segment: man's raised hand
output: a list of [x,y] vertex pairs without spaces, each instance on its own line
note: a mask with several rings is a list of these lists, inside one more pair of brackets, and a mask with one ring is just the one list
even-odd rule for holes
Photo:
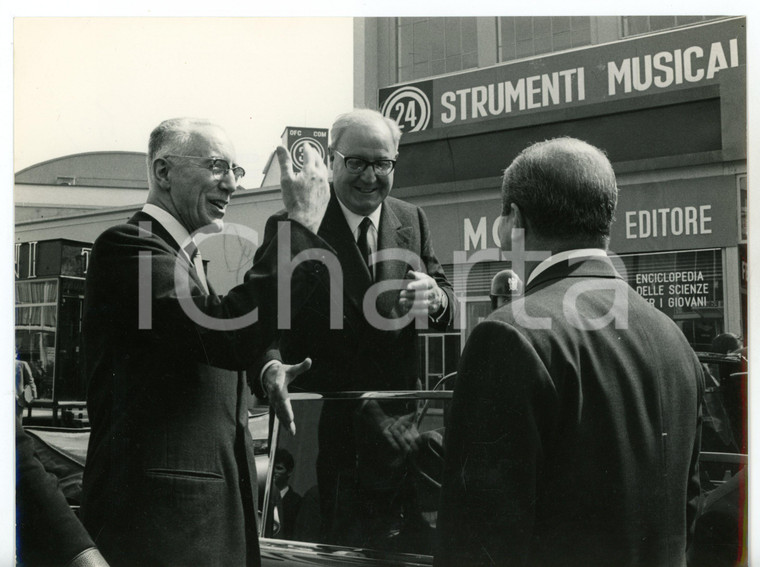
[[322,221],[330,196],[329,185],[327,179],[327,169],[320,156],[319,152],[308,143],[303,145],[303,166],[300,172],[294,174],[292,161],[288,150],[282,146],[278,146],[276,150],[281,172],[281,178],[282,198],[289,217],[303,225],[312,232],[316,234]]

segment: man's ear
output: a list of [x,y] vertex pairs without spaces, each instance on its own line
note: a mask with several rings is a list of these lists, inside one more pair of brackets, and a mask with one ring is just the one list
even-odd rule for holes
[[510,205],[511,213],[513,217],[513,228],[525,229],[527,220],[519,207],[516,203],[512,202]]
[[164,190],[169,190],[171,187],[171,182],[169,178],[170,167],[167,161],[161,157],[154,160],[152,167],[152,172],[157,185],[159,187]]

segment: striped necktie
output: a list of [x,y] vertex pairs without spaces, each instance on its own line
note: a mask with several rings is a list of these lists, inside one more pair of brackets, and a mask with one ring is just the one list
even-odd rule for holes
[[357,241],[357,245],[368,268],[372,277],[373,275],[372,267],[370,264],[370,260],[371,250],[368,239],[368,233],[369,229],[372,225],[372,222],[369,217],[364,217],[359,226],[359,235]]

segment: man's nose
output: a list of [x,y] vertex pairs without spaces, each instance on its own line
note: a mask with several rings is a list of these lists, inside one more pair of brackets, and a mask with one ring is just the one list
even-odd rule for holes
[[364,170],[361,175],[361,180],[366,183],[374,183],[377,178],[373,165],[368,165]]
[[230,194],[234,192],[238,187],[238,182],[232,170],[230,169],[223,175],[220,180],[219,187]]

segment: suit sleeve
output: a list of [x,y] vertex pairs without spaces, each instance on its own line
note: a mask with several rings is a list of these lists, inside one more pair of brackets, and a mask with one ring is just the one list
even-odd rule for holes
[[445,436],[445,463],[438,522],[438,546],[434,565],[442,567],[521,564],[530,547],[535,519],[536,488],[542,473],[544,447],[549,441],[557,406],[556,392],[543,364],[533,348],[513,327],[498,321],[486,321],[476,327],[467,343],[461,359]]
[[[280,339],[278,313],[276,309],[269,308],[264,311],[261,335],[266,341],[260,355],[246,369],[249,384],[254,394],[260,399],[267,399],[261,380],[261,374],[268,364],[274,361],[283,361],[280,351]],[[317,286],[317,282],[326,275],[323,265],[319,261],[309,260],[297,265],[292,274],[291,293],[289,297],[290,317],[292,322],[296,315],[308,302]],[[281,212],[267,219],[263,243],[254,256],[252,269],[246,274],[246,282],[258,273],[269,273],[273,260],[273,249],[277,246],[279,230],[283,223],[291,222],[295,232],[301,226],[293,221],[288,221],[286,213]],[[308,247],[313,251],[327,250],[329,246],[318,236],[309,233],[299,238],[295,245],[291,245],[291,254],[287,259],[292,261],[293,257]],[[274,303],[280,290],[278,281],[277,288],[270,294]],[[291,242],[293,242],[293,234],[297,234],[291,231]]]
[[439,288],[447,295],[447,305],[444,311],[436,316],[434,321],[432,321],[432,328],[441,331],[451,327],[456,319],[458,303],[451,284],[448,280],[439,261],[438,260],[433,249],[432,238],[426,216],[422,209],[418,207],[418,212],[421,236],[421,256],[424,263],[427,274],[434,278]]
[[18,544],[18,557],[21,565],[67,565],[88,556],[91,567],[108,566],[96,549],[92,539],[70,508],[63,494],[59,489],[57,479],[46,471],[35,453],[32,439],[24,431],[18,418],[16,422],[17,479],[16,484]]
[[[132,225],[123,225],[105,232],[94,244],[88,281],[90,300],[89,309],[100,310],[99,318],[121,320],[124,333],[137,329],[138,341],[157,343],[178,351],[176,355],[219,367],[234,370],[245,369],[273,339],[272,331],[277,309],[279,239],[276,235],[257,252],[261,258],[245,276],[245,281],[223,296],[205,294],[190,276],[190,264],[179,258],[175,251],[159,238]],[[291,255],[319,244],[320,239],[296,222],[288,221]],[[306,270],[297,270],[291,279],[291,291],[294,303],[308,291],[313,282]],[[183,279],[188,285],[183,288]]]

